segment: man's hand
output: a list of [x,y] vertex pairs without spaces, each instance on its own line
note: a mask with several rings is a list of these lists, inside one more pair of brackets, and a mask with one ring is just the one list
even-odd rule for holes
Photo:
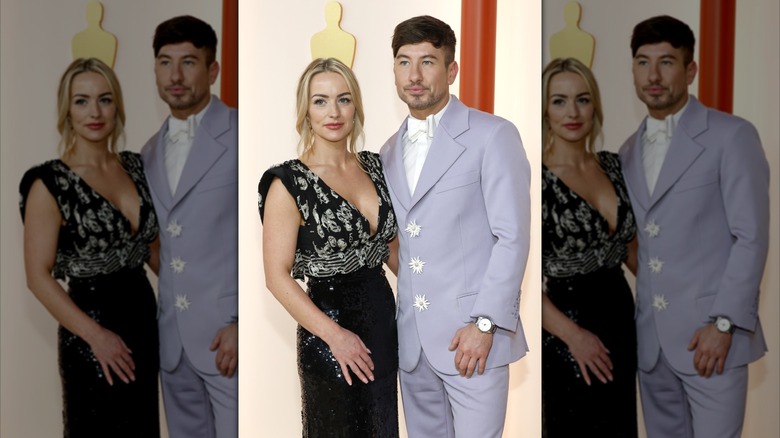
[[470,378],[473,374],[476,367],[479,375],[484,373],[487,358],[493,343],[493,334],[483,333],[473,324],[469,324],[457,331],[449,347],[450,352],[457,349],[454,360],[455,366],[461,375]]
[[719,374],[723,374],[726,358],[728,354],[732,340],[732,334],[720,332],[713,324],[708,324],[696,330],[688,346],[689,351],[695,350],[694,359],[694,366],[701,377],[709,378],[714,370]]
[[238,360],[238,323],[231,323],[218,331],[210,347],[211,351],[217,350],[215,362],[220,374],[229,378],[233,376],[237,368]]

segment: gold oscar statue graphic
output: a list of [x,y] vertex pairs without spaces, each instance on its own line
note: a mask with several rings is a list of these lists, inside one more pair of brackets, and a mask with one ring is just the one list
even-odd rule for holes
[[564,16],[566,24],[564,28],[550,37],[550,51],[551,59],[572,57],[580,61],[590,68],[593,60],[595,44],[595,40],[593,36],[579,28],[579,23],[581,16],[581,5],[576,1],[571,1],[564,6]]
[[101,26],[103,15],[103,6],[100,2],[94,1],[87,4],[86,10],[87,28],[75,35],[72,39],[72,51],[73,59],[94,57],[102,61],[113,69],[115,60],[117,48],[117,38],[112,34],[103,30]]
[[336,1],[332,1],[326,4],[325,10],[326,28],[312,36],[310,44],[311,48],[312,59],[333,57],[341,61],[346,65],[351,68],[353,63],[355,53],[356,41],[354,36],[341,29],[339,25],[342,17],[342,7],[340,3]]

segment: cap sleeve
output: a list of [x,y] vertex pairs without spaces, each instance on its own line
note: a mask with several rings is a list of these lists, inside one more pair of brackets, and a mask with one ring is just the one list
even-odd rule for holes
[[287,190],[288,190],[295,199],[294,190],[294,178],[292,174],[292,170],[285,164],[276,165],[272,167],[265,172],[261,178],[258,187],[258,208],[261,220],[261,222],[264,218],[265,203],[270,186],[275,178],[279,178]]
[[33,167],[26,171],[21,180],[19,188],[20,197],[19,198],[19,205],[22,222],[24,222],[25,217],[26,205],[31,188],[36,180],[41,179],[49,192],[53,194],[55,192],[54,187],[55,182],[53,174],[50,169],[49,162]]

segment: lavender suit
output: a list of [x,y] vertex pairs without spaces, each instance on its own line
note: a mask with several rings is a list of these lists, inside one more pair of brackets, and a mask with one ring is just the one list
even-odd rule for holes
[[[642,158],[642,138],[646,120],[622,147],[620,153],[623,169],[638,227],[637,315],[638,361],[643,408],[649,437],[688,437],[694,430],[697,437],[738,437],[742,426],[747,386],[747,364],[760,358],[767,349],[758,316],[759,290],[768,248],[769,201],[768,196],[769,170],[758,135],[752,124],[740,118],[707,108],[691,95],[675,129],[653,193],[649,195]],[[726,370],[721,376],[715,373],[708,379],[697,376],[692,353],[687,347],[695,331],[717,316],[726,316],[737,326],[725,364]]]
[[[520,290],[529,250],[530,200],[529,193],[530,169],[517,129],[505,119],[466,107],[453,95],[438,126],[413,195],[409,192],[402,154],[406,121],[380,151],[399,228],[399,236],[398,310],[399,358],[405,413],[409,436],[451,436],[453,418],[458,436],[499,436],[503,426],[508,384],[508,364],[524,357],[527,347],[519,315]],[[480,316],[488,317],[498,325],[486,364],[487,370],[483,375],[474,374],[470,379],[459,376],[454,364],[454,352],[447,349],[457,331]],[[429,367],[431,380],[444,382],[433,390],[425,383],[403,379],[422,365]],[[446,394],[445,399],[427,399],[419,395],[429,390]]]
[[[215,364],[216,351],[210,351],[210,344],[219,330],[238,319],[237,161],[237,111],[224,105],[215,95],[211,101],[197,129],[175,193],[171,194],[164,158],[165,140],[168,127],[167,119],[159,131],[143,146],[142,155],[160,227],[160,257],[158,321],[160,337],[160,356],[167,422],[171,438],[209,436],[206,431],[216,429],[219,437],[237,437],[237,374],[229,379],[220,375]],[[185,362],[192,371],[189,377],[180,379],[174,371],[181,371]]]

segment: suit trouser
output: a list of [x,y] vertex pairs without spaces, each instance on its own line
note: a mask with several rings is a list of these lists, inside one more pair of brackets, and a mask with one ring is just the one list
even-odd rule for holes
[[471,378],[466,378],[459,375],[448,375],[435,370],[429,362],[423,351],[415,369],[411,372],[399,371],[406,426],[409,438],[445,437],[450,438],[500,438],[504,427],[508,396],[509,372],[507,365],[486,370],[481,376],[475,371]]
[[196,369],[183,351],[181,359],[175,370],[169,372],[161,370],[162,390],[168,428],[170,438],[238,438],[238,372],[231,379],[220,375],[205,374]]
[[721,375],[714,372],[708,379],[695,374],[684,374],[674,370],[661,351],[657,365],[649,372],[639,371],[640,390],[645,424],[648,438],[739,438],[743,425],[747,393],[748,373],[747,365],[726,369]]

